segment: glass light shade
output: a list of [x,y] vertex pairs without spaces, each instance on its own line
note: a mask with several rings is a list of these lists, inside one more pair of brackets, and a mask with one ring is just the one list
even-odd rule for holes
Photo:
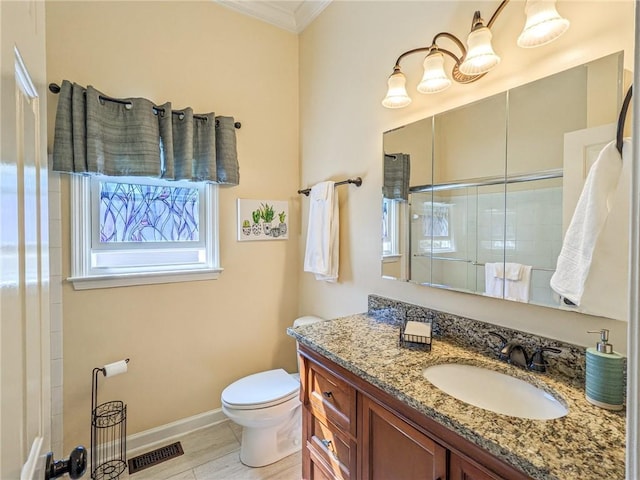
[[500,61],[500,57],[495,53],[491,44],[492,34],[488,27],[483,26],[472,31],[469,35],[467,41],[467,54],[458,71],[466,75],[479,75],[487,72],[496,66]]
[[388,89],[386,97],[382,100],[382,105],[387,108],[401,108],[410,104],[411,100],[406,90],[406,78],[398,69],[388,78]]
[[424,74],[421,81],[417,87],[417,90],[421,93],[436,93],[444,90],[451,85],[451,81],[447,76],[444,69],[444,55],[439,52],[431,52],[425,59],[423,63],[424,70]]
[[551,42],[563,34],[569,28],[570,21],[560,16],[555,7],[556,0],[527,0],[525,7],[525,13],[527,17],[524,28],[517,41],[517,45],[524,48],[531,48],[546,44]]

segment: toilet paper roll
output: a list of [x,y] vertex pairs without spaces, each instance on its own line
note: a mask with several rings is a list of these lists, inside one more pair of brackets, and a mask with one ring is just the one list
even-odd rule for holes
[[105,377],[108,377],[124,373],[126,373],[128,368],[127,363],[128,360],[119,360],[121,361],[114,362],[103,366],[103,373]]

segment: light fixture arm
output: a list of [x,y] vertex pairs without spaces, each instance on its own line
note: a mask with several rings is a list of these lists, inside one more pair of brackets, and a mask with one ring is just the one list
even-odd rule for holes
[[[400,63],[403,58],[412,55],[416,53],[438,51],[448,56],[454,60],[455,64],[452,70],[452,75],[454,80],[459,83],[470,83],[482,78],[485,74],[473,75],[468,75],[462,74],[459,70],[459,66],[464,60],[467,52],[463,42],[454,35],[448,32],[440,32],[434,36],[430,47],[419,47],[403,52],[397,59],[394,66],[394,73],[400,71]],[[440,47],[437,43],[438,38],[446,38],[450,40],[457,46],[461,53],[459,56],[447,49]],[[503,0],[491,17],[487,25],[488,29],[491,27],[510,0]],[[479,11],[476,11],[472,22],[472,28],[474,28],[477,22],[481,19]]]
[[[450,33],[446,32],[440,32],[433,37],[432,43],[432,47],[436,46],[437,38],[444,37],[449,39],[455,43],[462,53],[459,59],[454,54],[453,57],[457,62],[466,55],[466,49],[463,43],[454,35]],[[444,48],[439,50],[444,51]]]
[[[401,71],[400,67],[400,63],[403,58],[416,53],[437,51],[447,55],[455,61],[454,65],[451,73],[452,77],[456,82],[464,84],[474,82],[483,77],[486,73],[475,75],[466,75],[459,71],[459,66],[464,60],[466,53],[466,49],[461,41],[454,35],[447,32],[439,32],[434,38],[431,46],[415,48],[402,53],[398,58],[394,66],[394,73]],[[437,45],[436,40],[441,37],[444,37],[449,39],[454,42],[461,52],[460,56],[458,56],[450,50],[443,48]],[[506,2],[510,0],[505,0]]]
[[488,28],[491,29],[492,25],[509,2],[511,0],[503,0],[491,17],[487,25]]
[[[463,43],[453,34],[446,32],[440,32],[434,36],[431,47],[430,48],[446,54],[453,59],[455,63],[452,69],[452,76],[455,81],[462,84],[471,83],[483,77],[486,74],[474,75],[465,75],[459,71],[460,64],[464,61],[467,51]],[[436,42],[441,36],[450,40],[459,48],[461,53],[459,57],[449,50],[439,47]]]
[[[448,32],[441,32],[434,36],[430,45],[405,51],[396,60],[392,74],[388,80],[388,91],[382,103],[387,108],[401,108],[412,102],[406,90],[406,78],[401,70],[400,63],[405,57],[418,53],[426,53],[423,63],[424,74],[417,88],[418,92],[430,94],[442,91],[450,86],[452,80],[464,84],[474,82],[482,77],[500,63],[500,58],[493,49],[491,28],[511,0],[502,0],[486,24],[478,10],[474,12],[470,31],[465,45],[458,37]],[[555,8],[556,0],[526,0],[525,5],[526,24],[517,41],[518,47],[529,48],[544,45],[556,39],[566,31],[570,22],[559,15]],[[453,43],[459,51],[442,48],[437,43],[443,39],[447,39]],[[452,59],[454,64],[449,75],[444,70],[444,55]]]
[[429,46],[431,47],[421,47],[412,49],[402,53],[397,59],[394,66],[394,71],[400,70],[400,63],[403,58],[407,56],[409,56],[415,53],[424,52],[430,52],[433,46]]

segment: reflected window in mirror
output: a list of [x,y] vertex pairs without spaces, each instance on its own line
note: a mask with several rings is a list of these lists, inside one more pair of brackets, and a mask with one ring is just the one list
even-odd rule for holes
[[383,213],[382,220],[382,254],[383,258],[397,256],[399,255],[399,202],[395,200],[384,198],[382,208]]
[[451,220],[454,205],[440,202],[433,202],[429,201],[423,203],[424,214],[420,216],[422,223],[422,234],[424,239],[420,241],[419,249],[421,253],[433,252],[434,253],[451,253],[456,251],[454,235],[454,231],[451,227]]

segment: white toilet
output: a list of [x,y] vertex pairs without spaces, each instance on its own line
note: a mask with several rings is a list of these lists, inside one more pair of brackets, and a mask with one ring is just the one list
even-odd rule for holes
[[[241,462],[250,467],[259,467],[273,463],[301,449],[301,403],[299,399],[300,382],[298,374],[290,374],[282,369],[276,369],[250,375],[236,381],[224,389],[221,395],[222,411],[230,419],[243,427],[240,456]],[[318,317],[307,316],[297,319],[294,323],[294,327],[324,320]]]

